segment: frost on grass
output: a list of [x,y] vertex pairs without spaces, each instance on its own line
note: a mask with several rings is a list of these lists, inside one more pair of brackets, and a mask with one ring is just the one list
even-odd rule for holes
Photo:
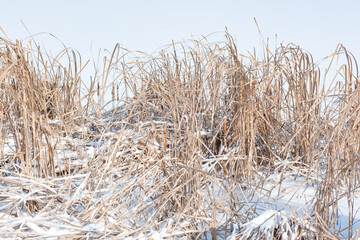
[[355,70],[356,62],[343,46],[338,46],[334,54],[329,57],[329,70],[335,57],[345,56],[332,85],[326,90],[327,69],[323,75],[309,53],[292,44],[271,51],[261,60],[254,56],[239,56],[233,37],[226,33],[226,43],[210,43],[206,40],[175,44],[153,56],[135,54],[116,47],[110,57],[104,58],[103,69],[97,69],[94,79],[89,85],[81,81],[81,61],[74,51],[58,55],[68,58],[68,66],[62,66],[59,58],[43,57],[39,48],[31,49],[31,43],[26,47],[0,39],[0,238],[69,239],[323,239],[356,238],[360,235],[359,164],[360,141],[359,76]]
[[[249,222],[242,225],[241,235],[243,235],[237,239],[258,239],[262,238],[269,239],[286,239],[292,240],[297,239],[301,237],[301,226],[296,222],[291,220],[280,212],[273,210],[267,210],[257,217],[253,219]],[[235,238],[229,238],[234,240]]]

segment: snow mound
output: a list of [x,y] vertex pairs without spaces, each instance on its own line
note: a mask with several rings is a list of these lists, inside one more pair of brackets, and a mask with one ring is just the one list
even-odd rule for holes
[[257,217],[246,223],[241,226],[240,232],[237,236],[233,236],[229,238],[229,240],[238,239],[272,239],[293,240],[298,239],[301,235],[302,230],[303,228],[299,222],[292,218],[286,216],[284,213],[273,210],[266,210],[261,214]]

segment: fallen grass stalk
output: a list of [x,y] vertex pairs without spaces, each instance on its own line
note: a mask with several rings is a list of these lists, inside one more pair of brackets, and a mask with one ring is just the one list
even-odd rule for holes
[[[174,43],[154,56],[128,52],[118,46],[106,57],[89,85],[81,81],[81,58],[67,49],[54,58],[43,54],[39,47],[26,46],[0,39],[0,106],[1,136],[0,237],[20,237],[49,238],[57,236],[68,239],[90,238],[139,239],[143,238],[244,239],[306,239],[353,238],[359,235],[359,205],[356,200],[359,195],[360,109],[359,78],[356,60],[341,44],[328,59],[329,65],[323,73],[310,54],[294,44],[282,45],[273,52],[267,46],[264,58],[259,60],[256,55],[240,56],[235,41],[227,32],[225,43],[211,43],[204,38],[198,41]],[[343,58],[333,77],[328,69],[335,68],[335,58]],[[59,62],[69,62],[66,67]]]

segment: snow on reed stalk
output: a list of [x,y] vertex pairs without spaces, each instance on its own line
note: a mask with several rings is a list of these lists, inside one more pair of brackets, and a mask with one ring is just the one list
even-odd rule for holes
[[[314,63],[311,54],[292,44],[281,46],[272,52],[267,45],[265,55],[260,60],[256,55],[240,56],[234,39],[226,32],[226,42],[209,43],[206,38],[198,41],[174,43],[153,56],[142,53],[129,52],[117,46],[96,71],[90,83],[85,85],[79,76],[83,68],[80,57],[66,49],[54,58],[43,54],[38,46],[31,41],[26,48],[23,44],[0,40],[1,166],[3,189],[0,221],[31,215],[20,228],[15,222],[2,229],[0,234],[9,234],[16,229],[16,234],[23,236],[50,236],[47,231],[62,222],[64,236],[71,238],[93,236],[107,238],[119,238],[160,236],[170,238],[257,238],[261,236],[295,239],[301,237],[323,239],[356,236],[355,195],[359,185],[359,79],[356,60],[341,44],[329,58],[329,65],[324,72]],[[283,205],[279,196],[287,189],[289,177],[302,182],[299,188],[306,192],[315,189],[311,199],[299,210]],[[339,226],[339,203],[346,198],[348,206],[348,226]],[[329,70],[338,56],[345,59],[335,75],[334,82],[329,84]],[[259,225],[259,221],[268,219],[276,223]],[[277,212],[279,205],[288,212]],[[39,215],[48,220],[39,221]]]

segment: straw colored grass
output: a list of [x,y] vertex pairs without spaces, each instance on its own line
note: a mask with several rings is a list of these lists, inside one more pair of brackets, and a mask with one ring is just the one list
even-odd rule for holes
[[[81,79],[82,64],[78,55],[66,49],[55,57],[46,56],[34,42],[23,43],[0,40],[0,95],[1,143],[0,236],[14,238],[45,238],[58,237],[66,239],[99,238],[151,238],[157,234],[167,238],[200,239],[246,239],[273,238],[284,239],[284,234],[295,239],[337,239],[343,236],[356,237],[356,197],[359,192],[359,159],[360,113],[359,76],[355,58],[341,44],[325,61],[329,64],[324,70],[314,63],[311,54],[293,44],[282,45],[272,52],[267,45],[265,55],[260,59],[254,55],[240,56],[234,39],[226,32],[226,42],[210,43],[205,38],[198,41],[173,43],[153,56],[140,53],[129,52],[116,46],[112,53],[105,57],[101,68],[97,70],[90,83],[84,83]],[[287,224],[283,233],[281,223],[271,230],[259,227],[245,228],[264,210],[274,208],[279,199],[272,199],[273,193],[280,192],[284,183],[289,177],[302,180],[304,185],[315,186],[317,192],[301,214],[290,207],[282,206],[291,212],[292,216],[275,215]],[[338,225],[340,199],[348,199],[348,225]],[[335,66],[338,57],[343,65]],[[267,186],[276,178],[272,188]]]

